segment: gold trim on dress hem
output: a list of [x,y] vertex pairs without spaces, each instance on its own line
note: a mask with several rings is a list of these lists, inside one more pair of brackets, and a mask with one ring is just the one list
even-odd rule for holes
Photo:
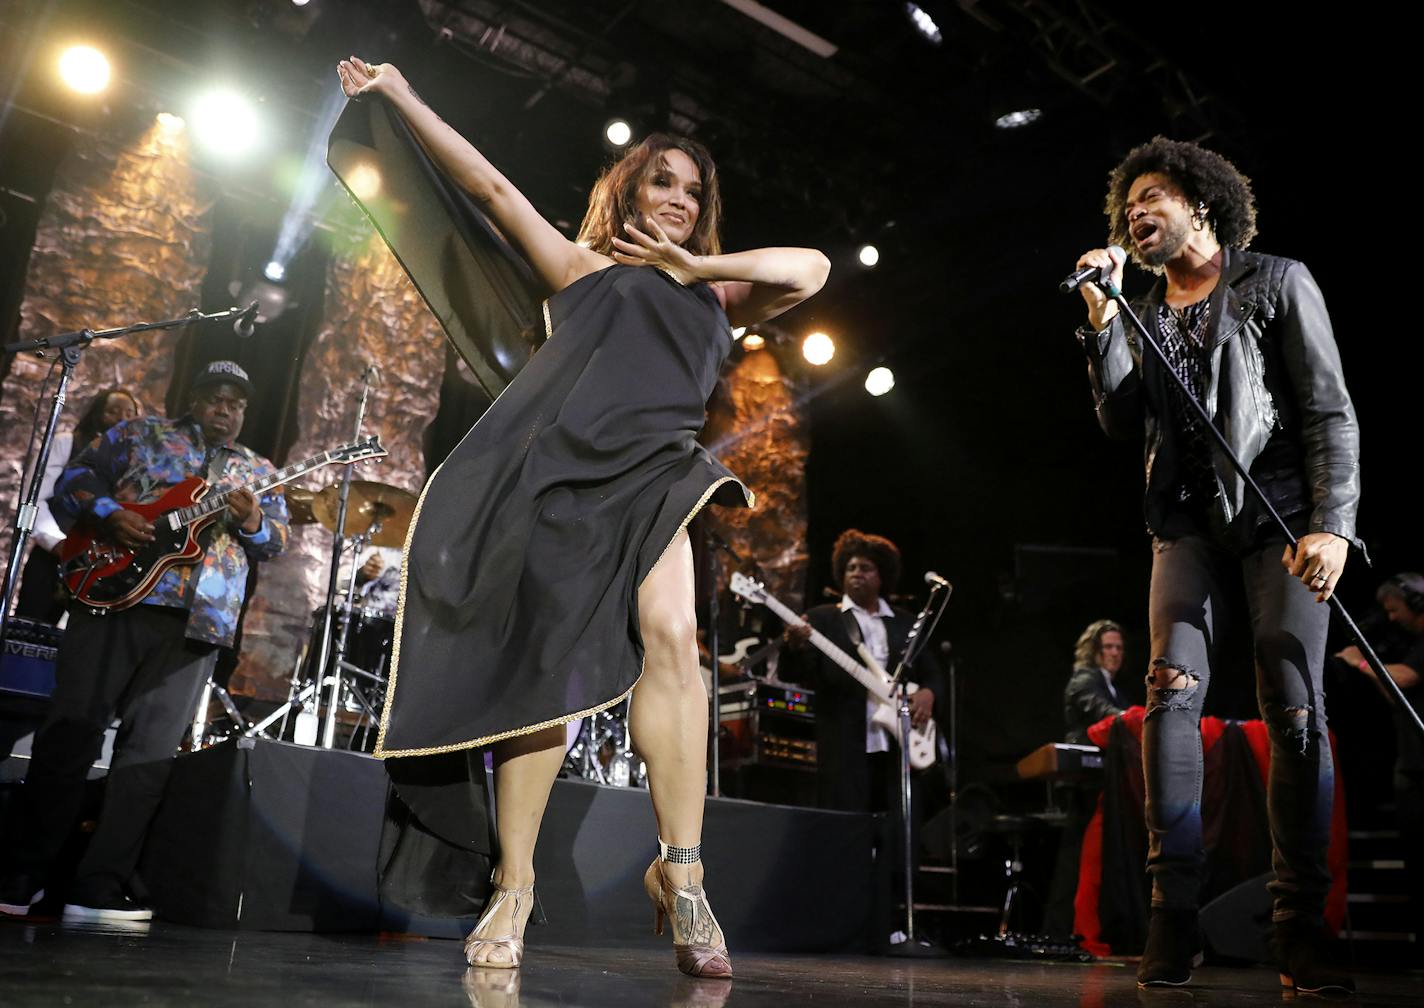
[[[411,544],[426,495],[444,465],[443,460],[426,482],[419,495],[412,515],[403,547],[399,581],[399,588],[386,697],[382,710],[377,740],[373,755],[379,758],[384,758],[383,744],[387,731],[396,693],[405,603],[407,591],[407,577]],[[542,313],[545,324],[546,340],[552,336],[549,301],[546,297],[542,304]],[[487,413],[513,384],[512,380],[485,409]],[[477,421],[466,437],[479,425]],[[431,752],[447,751],[442,749]]]
[[[373,755],[379,759],[435,755],[477,747],[542,730],[592,715],[615,705],[630,695],[641,680],[644,669],[641,663],[639,674],[633,685],[612,699],[583,711],[563,715],[551,720],[463,742],[417,749],[385,750],[384,743],[395,696],[408,564],[403,562],[401,570],[400,589],[386,702],[383,708],[377,742]],[[755,505],[755,494],[735,477],[730,475],[719,477],[707,488],[693,507],[682,520],[644,579],[655,570],[668,550],[718,489],[726,482],[737,482],[743,491],[743,496],[749,508]],[[426,492],[440,471],[442,463],[427,483],[417,501],[408,532],[405,548],[407,556]],[[547,300],[545,306],[547,320]]]

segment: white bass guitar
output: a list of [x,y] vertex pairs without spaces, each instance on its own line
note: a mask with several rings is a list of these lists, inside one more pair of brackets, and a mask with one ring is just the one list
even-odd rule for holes
[[[872,717],[873,721],[885,729],[898,744],[902,744],[897,701],[891,686],[891,677],[878,664],[862,643],[857,645],[857,650],[865,664],[858,662],[772,595],[758,582],[739,572],[733,572],[729,588],[734,594],[751,602],[765,605],[787,625],[810,628],[810,643],[863,686],[870,697],[877,701]],[[908,749],[910,765],[916,769],[924,769],[934,764],[937,758],[937,730],[931,718],[922,729],[911,728]],[[913,694],[919,687],[913,683],[907,683],[907,692]]]

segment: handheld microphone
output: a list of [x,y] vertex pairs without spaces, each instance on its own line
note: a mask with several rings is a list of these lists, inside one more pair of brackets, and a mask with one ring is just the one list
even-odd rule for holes
[[942,588],[948,591],[952,592],[953,588],[952,584],[946,579],[932,571],[927,571],[924,576],[924,580],[927,585],[937,588]]
[[[1059,285],[1060,292],[1069,293],[1077,290],[1085,283],[1098,283],[1110,277],[1113,270],[1104,271],[1098,267],[1087,267],[1077,270],[1066,277]],[[1117,245],[1111,245],[1106,249],[1114,264],[1114,269],[1126,261],[1126,254],[1123,248]]]
[[241,338],[248,338],[252,336],[255,330],[255,321],[259,308],[259,302],[254,300],[239,314],[233,324],[233,332]]

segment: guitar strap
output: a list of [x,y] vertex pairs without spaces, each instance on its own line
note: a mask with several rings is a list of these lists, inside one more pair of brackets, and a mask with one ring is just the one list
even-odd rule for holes
[[853,609],[846,609],[841,612],[842,621],[853,650],[863,643],[863,636],[860,625]]

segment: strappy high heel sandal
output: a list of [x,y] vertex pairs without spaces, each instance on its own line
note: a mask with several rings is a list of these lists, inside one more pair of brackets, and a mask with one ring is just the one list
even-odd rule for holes
[[693,848],[670,848],[659,839],[660,853],[647,870],[644,880],[645,889],[655,908],[655,934],[663,935],[665,918],[671,917],[675,955],[679,970],[689,976],[712,979],[729,979],[734,975],[724,939],[714,946],[711,941],[721,937],[721,930],[713,914],[702,886],[695,884],[681,889],[669,882],[663,870],[664,863],[692,864],[700,860],[700,844]]
[[[472,966],[494,969],[515,969],[521,965],[524,948],[523,932],[533,905],[533,885],[517,889],[509,889],[492,883],[494,894],[473,930],[465,940],[464,951],[467,963]],[[512,920],[512,930],[508,934],[492,938],[477,937],[481,927],[503,903],[507,896],[513,899]],[[476,961],[476,956],[486,948],[503,948],[508,956],[507,960],[494,960]]]

